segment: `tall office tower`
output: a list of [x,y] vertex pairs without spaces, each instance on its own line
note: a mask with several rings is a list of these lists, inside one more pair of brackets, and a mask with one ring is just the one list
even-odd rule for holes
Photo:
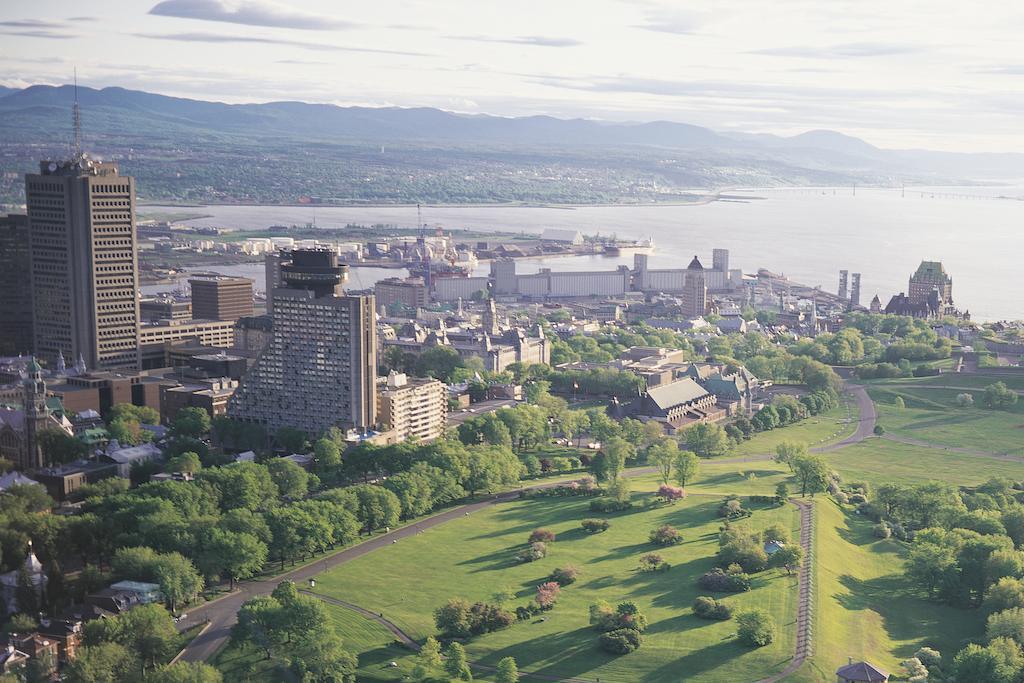
[[280,263],[282,286],[274,291],[273,333],[268,346],[235,392],[228,407],[229,416],[263,425],[272,433],[284,426],[296,427],[315,437],[333,425],[365,432],[376,423],[376,333],[374,296],[345,296],[341,287],[347,276],[347,266],[339,265],[337,255],[327,250],[293,250],[289,259]]
[[253,293],[253,281],[247,278],[237,277],[216,276],[207,278],[194,278],[189,280],[192,296],[192,317],[198,319],[235,321],[243,317],[250,317],[254,315]]
[[719,249],[713,249],[712,258],[712,269],[721,272],[728,272],[729,268],[729,251],[726,249],[717,248]]
[[861,273],[852,273],[851,280],[850,303],[851,307],[860,305],[861,277]]
[[32,313],[30,279],[30,259],[28,219],[26,215],[12,215],[0,216],[0,356],[30,355],[33,351]]
[[848,270],[839,270],[839,280],[838,297],[844,300],[848,299]]
[[683,309],[684,315],[695,316],[702,316],[708,313],[707,288],[702,265],[696,255],[687,268],[682,294]]
[[281,263],[287,259],[285,252],[279,251],[274,252],[267,253],[265,257],[265,276],[266,298],[266,310],[268,315],[272,315],[273,311],[273,290],[282,286],[281,271]]
[[137,248],[135,217],[135,183],[132,177],[119,175],[116,164],[93,161],[77,150],[73,159],[61,162],[42,161],[39,174],[26,174],[26,193],[30,238],[34,339],[36,355],[53,364],[61,353],[66,359],[83,357],[89,369],[137,369],[139,365],[138,335],[139,327]]

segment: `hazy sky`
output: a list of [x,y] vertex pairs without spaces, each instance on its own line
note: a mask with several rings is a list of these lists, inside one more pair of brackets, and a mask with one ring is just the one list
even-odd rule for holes
[[817,128],[840,130],[881,146],[976,151],[1024,151],[1024,42],[1024,3],[897,0],[732,0],[728,1],[508,0],[295,0],[289,3],[266,0],[0,0],[0,86],[69,82],[77,64],[80,83],[93,87],[119,86],[201,99],[242,102],[288,99],[345,104],[431,106],[464,112],[635,120],[663,119],[693,123],[717,129],[793,134]]

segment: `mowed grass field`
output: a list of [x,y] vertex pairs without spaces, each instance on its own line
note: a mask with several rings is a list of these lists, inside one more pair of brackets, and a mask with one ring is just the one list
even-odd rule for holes
[[[1024,399],[1008,410],[994,410],[981,407],[982,389],[930,389],[875,386],[869,388],[869,394],[875,402],[879,422],[889,433],[941,446],[947,446],[1001,454],[1024,455]],[[975,399],[974,407],[959,408],[954,402],[959,393],[971,393]],[[898,410],[894,404],[897,397],[902,398],[906,406]]]
[[993,477],[1006,477],[1017,480],[1024,479],[1024,463],[974,456],[920,446],[908,445],[880,438],[872,438],[861,443],[836,451],[823,454],[833,469],[839,472],[845,481],[866,481],[876,486],[888,482],[919,483],[935,480],[968,486],[980,484]]
[[[431,612],[451,597],[488,601],[493,593],[506,586],[518,593],[513,606],[526,603],[554,568],[571,563],[581,568],[581,579],[563,589],[558,605],[542,619],[520,622],[507,629],[472,639],[467,645],[470,660],[492,665],[505,656],[514,656],[523,670],[561,677],[578,676],[605,681],[724,681],[755,680],[783,668],[793,654],[797,579],[774,569],[756,575],[752,592],[720,597],[738,609],[756,606],[772,612],[778,624],[778,639],[768,647],[753,650],[736,643],[734,622],[708,622],[691,615],[691,604],[701,592],[695,580],[713,566],[720,520],[716,514],[720,497],[694,495],[673,506],[609,515],[612,525],[605,533],[590,535],[579,529],[579,521],[592,516],[586,499],[561,498],[517,501],[496,506],[413,537],[320,575],[316,592],[351,601],[387,617],[419,640],[436,633]],[[618,658],[604,653],[596,646],[597,634],[588,625],[588,606],[600,599],[613,603],[626,599],[635,600],[651,622],[640,651]],[[534,563],[517,564],[512,557],[533,529],[545,527],[559,534],[547,557]],[[798,517],[794,506],[758,509],[748,522],[752,529],[780,521],[798,535]],[[686,539],[678,546],[661,550],[647,541],[649,531],[666,522],[678,528]],[[656,550],[673,566],[668,572],[643,573],[636,570],[640,555]]]
[[819,415],[810,417],[796,424],[780,429],[757,433],[750,440],[745,441],[729,451],[726,457],[733,457],[753,455],[775,452],[776,446],[783,441],[807,443],[811,447],[823,445],[841,440],[853,434],[859,415],[856,404],[850,400],[848,405],[842,401],[839,406]]
[[983,632],[986,611],[959,609],[927,601],[902,574],[907,545],[894,539],[877,539],[872,534],[872,523],[855,515],[851,506],[843,508],[825,496],[816,501],[815,571],[816,595],[814,654],[789,680],[804,682],[834,681],[834,671],[851,657],[855,660],[865,659],[894,673],[901,673],[900,662],[910,657],[922,646],[934,647],[948,657],[966,644],[965,636]]

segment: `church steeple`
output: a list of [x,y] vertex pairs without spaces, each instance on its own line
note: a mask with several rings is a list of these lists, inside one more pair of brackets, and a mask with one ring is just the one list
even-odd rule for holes
[[493,336],[499,336],[498,318],[494,301],[492,297],[487,298],[487,305],[483,317],[483,326],[486,334]]

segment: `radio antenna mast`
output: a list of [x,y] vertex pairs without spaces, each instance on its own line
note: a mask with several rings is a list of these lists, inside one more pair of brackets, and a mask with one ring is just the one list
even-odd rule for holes
[[73,137],[74,155],[76,159],[82,155],[81,133],[81,123],[80,108],[78,100],[77,79],[77,67],[75,67],[74,74],[74,93],[73,116]]

